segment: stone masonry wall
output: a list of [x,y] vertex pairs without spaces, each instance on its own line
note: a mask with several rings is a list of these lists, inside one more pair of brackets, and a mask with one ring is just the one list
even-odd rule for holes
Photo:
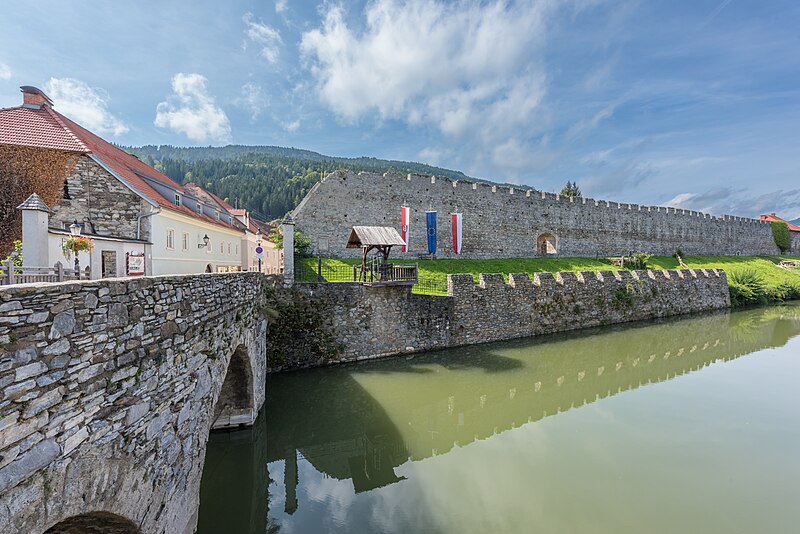
[[537,273],[532,281],[527,274],[511,274],[507,285],[500,274],[481,274],[479,285],[474,283],[471,275],[449,275],[448,290],[454,301],[454,321],[450,326],[450,341],[453,346],[528,336],[726,308],[730,307],[730,297],[726,276],[723,270],[667,270],[661,271],[613,271],[573,273]]
[[[51,227],[64,228],[76,220],[85,227],[86,231],[100,235],[135,239],[137,235],[137,216],[148,212],[147,204],[144,200],[121,183],[112,175],[96,162],[87,156],[81,156],[67,179],[66,193],[70,198],[63,198],[57,205],[50,207],[54,212],[50,220]],[[140,239],[149,239],[150,220],[145,219],[142,224]]]
[[722,270],[681,271],[609,271],[597,273],[537,273],[532,281],[527,274],[512,274],[508,285],[500,274],[481,274],[479,284],[474,283],[471,275],[448,275],[448,297],[412,294],[408,286],[368,286],[346,283],[320,284],[298,284],[297,291],[313,296],[321,314],[329,318],[326,326],[340,348],[337,360],[323,360],[300,341],[283,347],[287,355],[280,365],[270,364],[271,370],[277,370],[326,364],[335,361],[351,361],[538,335],[583,328],[728,308],[730,299],[726,276]]
[[[334,256],[358,256],[359,249],[344,249],[351,227],[355,225],[392,226],[400,230],[400,207],[405,204],[412,208],[409,260],[428,251],[424,212],[430,208],[437,210],[438,242],[438,257],[489,258],[538,256],[537,237],[547,232],[555,237],[557,255],[566,257],[627,254],[631,252],[646,252],[658,255],[672,255],[679,246],[688,255],[758,255],[779,254],[768,222],[732,216],[715,217],[698,212],[680,209],[601,201],[585,198],[570,199],[547,193],[428,176],[340,172],[330,174],[313,188],[293,213],[297,228]],[[460,257],[453,254],[450,215],[453,211],[463,213],[463,248]]]
[[111,512],[135,522],[146,534],[194,532],[205,444],[231,355],[241,346],[247,353],[252,374],[251,397],[257,410],[264,402],[266,365],[265,346],[266,323],[258,312],[264,277],[257,273],[233,273],[8,286],[0,289],[0,517],[0,533],[40,533],[65,518],[95,511]]

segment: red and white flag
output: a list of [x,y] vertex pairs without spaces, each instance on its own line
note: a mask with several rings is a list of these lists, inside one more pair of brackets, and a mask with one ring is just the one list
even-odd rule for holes
[[451,213],[452,223],[452,227],[453,249],[456,254],[460,254],[462,247],[462,213]]
[[[401,236],[404,242],[408,244],[409,235],[410,217],[410,208],[404,205],[401,209]],[[406,252],[409,246],[405,245],[402,248],[402,252]]]

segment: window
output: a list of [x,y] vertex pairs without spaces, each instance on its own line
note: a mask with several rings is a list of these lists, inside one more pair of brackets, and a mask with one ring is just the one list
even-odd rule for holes
[[220,254],[224,254],[224,244],[222,241],[220,244]]
[[188,251],[189,245],[189,233],[183,233],[182,236],[182,248],[183,252]]
[[238,243],[235,247],[235,254],[238,255],[239,253],[239,247]]
[[167,240],[166,245],[167,249],[174,249],[174,237],[175,231],[172,229],[168,229],[167,232]]
[[179,193],[175,193],[175,205],[177,206],[181,206],[181,197]]
[[198,202],[196,206],[196,212],[201,215],[202,215],[203,211],[203,207],[202,203]]
[[228,252],[228,254],[231,254],[231,243],[229,242],[227,246]]

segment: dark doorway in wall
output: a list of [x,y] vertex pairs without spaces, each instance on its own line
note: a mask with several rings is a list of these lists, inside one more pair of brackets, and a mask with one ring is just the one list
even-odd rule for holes
[[117,258],[116,251],[103,250],[101,253],[102,267],[102,278],[117,277]]
[[557,252],[556,243],[556,239],[552,234],[548,233],[542,233],[537,239],[537,250],[538,254],[542,256],[551,255],[555,255]]

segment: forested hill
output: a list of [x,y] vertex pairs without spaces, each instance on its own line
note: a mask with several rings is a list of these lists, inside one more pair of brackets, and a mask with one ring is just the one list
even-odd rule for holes
[[472,179],[460,172],[413,162],[396,161],[365,157],[355,158],[332,157],[301,149],[267,146],[181,147],[147,145],[142,147],[122,147],[149,165],[153,166],[179,183],[195,182],[236,206],[247,208],[261,218],[271,220],[281,217],[297,205],[313,185],[330,172],[337,170],[346,170],[384,173],[385,172],[414,173],[444,176],[454,179]]

